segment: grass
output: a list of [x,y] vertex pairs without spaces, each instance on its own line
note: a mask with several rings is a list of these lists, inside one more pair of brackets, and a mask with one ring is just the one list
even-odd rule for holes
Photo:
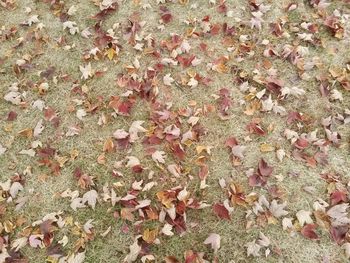
[[[10,54],[3,66],[5,73],[0,75],[0,98],[5,95],[9,86],[14,82],[25,84],[28,79],[34,82],[40,81],[39,72],[52,65],[56,67],[57,75],[69,74],[70,81],[58,80],[57,85],[51,80],[49,92],[42,96],[30,88],[24,87],[28,94],[28,100],[42,99],[59,113],[61,124],[57,131],[48,122],[39,140],[59,150],[59,156],[69,156],[72,149],[80,152],[75,160],[66,163],[59,176],[52,176],[47,168],[38,167],[35,158],[17,154],[20,150],[30,148],[31,140],[17,136],[20,130],[34,126],[44,115],[37,110],[32,110],[30,106],[22,109],[1,101],[0,106],[1,119],[11,110],[18,112],[17,120],[12,123],[1,121],[0,143],[9,149],[6,154],[0,157],[0,182],[5,181],[16,173],[22,173],[29,166],[33,172],[25,176],[25,195],[31,196],[21,212],[14,212],[11,205],[7,214],[1,220],[12,220],[19,215],[25,216],[29,224],[51,212],[63,211],[65,216],[82,225],[89,219],[94,219],[96,237],[87,244],[86,262],[122,262],[133,239],[132,226],[129,234],[122,233],[123,220],[113,218],[114,209],[102,202],[93,210],[89,208],[74,212],[69,206],[69,199],[58,198],[58,194],[69,188],[73,190],[79,189],[72,173],[76,167],[82,167],[83,171],[94,177],[97,189],[101,190],[103,185],[122,181],[126,186],[118,190],[118,195],[124,196],[132,182],[137,179],[130,171],[124,170],[125,177],[120,179],[112,178],[113,164],[128,155],[137,156],[150,171],[155,171],[155,178],[160,179],[162,173],[145,153],[141,144],[135,144],[130,152],[118,152],[106,155],[106,164],[100,165],[96,161],[102,150],[104,141],[117,129],[122,128],[127,130],[133,120],[146,120],[145,127],[149,126],[149,106],[146,102],[138,100],[129,119],[121,117],[111,118],[110,123],[101,127],[96,126],[102,112],[108,115],[112,112],[104,107],[97,113],[88,114],[81,123],[69,109],[76,104],[74,100],[81,97],[71,94],[72,82],[84,83],[90,90],[86,96],[93,101],[100,95],[105,99],[123,92],[115,83],[116,75],[125,71],[124,67],[131,64],[137,54],[123,39],[121,29],[116,30],[123,47],[117,63],[105,60],[91,62],[95,70],[109,69],[103,76],[82,82],[80,78],[79,65],[83,65],[82,51],[93,48],[92,41],[70,35],[62,30],[62,25],[42,1],[18,1],[18,7],[12,11],[0,8],[0,26],[9,27],[20,23],[25,19],[24,7],[32,7],[32,14],[38,14],[41,22],[45,24],[44,34],[48,36],[48,42],[42,46],[43,54],[33,59],[36,68],[24,75],[15,76],[11,66],[25,54],[35,54],[35,43],[29,42],[17,49],[13,49],[17,37],[0,43],[0,58]],[[197,72],[211,77],[213,81],[210,86],[191,89],[187,87],[161,88],[159,97],[171,97],[174,110],[187,107],[191,100],[196,100],[198,108],[208,104],[216,104],[212,94],[216,94],[220,88],[227,87],[231,91],[234,103],[230,120],[223,121],[213,112],[201,120],[208,134],[201,139],[200,145],[214,146],[208,164],[210,168],[207,184],[211,187],[202,191],[198,189],[198,179],[181,178],[172,183],[168,178],[142,197],[154,199],[157,191],[179,185],[189,185],[189,191],[197,193],[210,204],[228,198],[217,182],[221,178],[241,183],[250,191],[267,194],[266,190],[252,189],[247,186],[246,168],[255,168],[261,156],[274,167],[274,175],[282,175],[285,179],[280,182],[271,177],[271,184],[276,184],[285,192],[284,199],[288,201],[288,210],[291,217],[302,208],[312,210],[312,204],[319,197],[324,197],[327,190],[327,184],[319,178],[324,168],[311,169],[289,157],[282,163],[278,163],[274,152],[261,153],[259,147],[262,142],[268,142],[290,150],[290,144],[281,135],[286,127],[285,119],[272,113],[256,113],[254,117],[261,117],[265,125],[273,124],[275,128],[267,137],[260,139],[253,135],[250,143],[243,141],[247,135],[245,127],[252,118],[243,114],[244,106],[239,105],[239,100],[245,97],[232,82],[233,74],[214,74],[206,71],[206,64],[195,67]],[[297,232],[292,236],[281,229],[280,222],[262,229],[257,226],[246,230],[244,209],[236,207],[231,221],[218,220],[210,209],[188,211],[188,225],[193,225],[184,236],[160,237],[161,244],[152,246],[150,252],[157,256],[159,262],[166,256],[173,255],[182,260],[184,252],[189,249],[205,252],[209,260],[213,260],[213,252],[202,243],[212,231],[221,235],[221,247],[217,255],[221,262],[320,262],[325,256],[332,262],[346,262],[341,248],[330,241],[328,234],[324,231],[319,242],[308,241]],[[151,34],[157,40],[168,38],[171,33],[183,34],[189,27],[182,22],[188,18],[202,19],[205,14],[211,15],[213,22],[221,22],[227,19],[233,24],[234,20],[217,14],[215,6],[209,6],[207,1],[198,1],[198,9],[190,9],[177,3],[167,3],[174,17],[180,19],[169,24],[164,31],[154,30],[158,25],[159,16],[158,7],[152,2],[153,9],[143,9],[132,1],[124,1],[119,10],[103,23],[105,30],[117,22],[125,25],[128,17],[134,12],[140,12],[141,19],[147,22],[142,35]],[[319,71],[310,71],[311,81],[297,79],[296,68],[286,61],[269,59],[288,86],[297,85],[307,90],[307,98],[286,101],[285,106],[287,110],[300,110],[311,115],[318,121],[341,109],[350,108],[350,96],[346,94],[342,103],[337,102],[327,105],[326,100],[320,100],[317,83],[314,78]],[[334,41],[327,32],[321,31],[320,37],[326,38],[326,49],[335,46],[340,51],[335,54],[320,53],[321,48],[315,48],[306,43],[301,43],[309,48],[308,59],[319,55],[326,71],[330,65],[342,65],[350,59],[346,46],[348,40]],[[281,250],[281,256],[273,255],[267,258],[247,258],[245,244],[257,238],[261,230],[273,241],[273,247]],[[339,148],[331,148],[328,170],[342,174],[344,180],[349,180],[350,159],[346,157],[349,153],[349,146],[345,144]],[[95,23],[89,18],[99,10],[89,1],[70,1],[64,1],[66,6],[76,5],[78,10],[72,19],[78,22],[81,30]],[[243,144],[247,145],[246,156],[242,167],[233,168],[224,142],[228,136],[234,136]],[[223,55],[233,55],[221,45],[219,36],[203,39],[215,55],[205,58],[211,61]],[[261,63],[261,46],[256,49],[256,55],[240,63],[232,62],[251,76],[255,66]],[[251,19],[245,1],[229,1],[228,6],[234,10],[234,14],[245,20]],[[26,246],[22,252],[32,262],[44,262],[47,256],[44,250],[36,249]],[[288,1],[269,1],[272,6],[271,14],[266,19],[266,24],[274,21],[283,15],[282,9]],[[266,25],[261,33],[255,36],[258,40],[268,39],[279,49],[290,40],[272,38]],[[70,241],[64,249],[66,253],[72,253],[77,236],[68,227],[59,232],[57,241],[65,233]],[[299,9],[290,13],[287,19],[297,24],[303,15],[309,14],[310,7],[301,5]],[[191,175],[196,176],[196,166],[192,162],[197,157],[193,146],[184,165],[191,170]],[[82,127],[81,135],[68,138],[64,136],[68,127],[75,124]],[[64,35],[68,45],[76,45],[70,51],[64,51],[55,40]],[[154,64],[151,56],[142,56],[140,74],[144,68]],[[344,140],[348,142],[350,133],[348,127],[338,126]],[[180,67],[173,67],[166,71],[177,77],[184,74]],[[313,186],[316,191],[313,196],[301,190],[306,186]],[[25,36],[29,29],[25,27],[18,27],[18,36]],[[100,236],[109,226],[113,228],[106,238]],[[288,176],[290,171],[299,172],[300,176],[296,178]],[[194,38],[193,50],[200,51],[194,47],[202,41]],[[160,223],[148,222],[149,227],[160,227]],[[253,34],[248,28],[246,33]],[[24,230],[18,227],[17,232]],[[148,180],[146,174],[143,179]]]

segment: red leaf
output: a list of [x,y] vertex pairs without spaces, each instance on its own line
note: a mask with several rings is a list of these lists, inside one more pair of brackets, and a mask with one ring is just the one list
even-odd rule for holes
[[215,35],[219,34],[221,28],[220,24],[214,24],[211,26],[210,33],[212,36]]
[[230,220],[231,219],[230,216],[229,212],[225,207],[223,204],[217,203],[213,205],[213,210],[216,215],[222,219]]
[[167,24],[168,23],[172,20],[172,16],[168,8],[164,6],[160,6],[161,16],[161,20],[162,18],[163,23]]
[[226,140],[225,145],[226,146],[232,148],[234,146],[238,145],[238,142],[235,137],[230,137]]
[[331,201],[331,205],[335,205],[340,203],[342,202],[346,202],[348,200],[347,195],[348,194],[342,191],[338,190],[332,193],[330,197]]
[[172,15],[170,13],[166,13],[161,16],[162,21],[166,24],[170,22],[171,22],[172,18]]
[[308,147],[309,143],[306,139],[300,138],[295,142],[295,146],[299,149],[304,149]]
[[292,124],[294,121],[299,120],[297,121],[302,121],[302,117],[300,113],[299,112],[295,112],[293,111],[289,113],[287,118],[287,122],[288,124]]
[[256,174],[251,175],[248,180],[250,186],[254,187],[255,186],[264,186],[267,182],[267,178],[264,177],[259,175],[260,174],[254,173]]
[[172,146],[172,151],[176,157],[180,160],[183,160],[185,157],[185,152],[182,147],[179,143],[174,143]]
[[201,166],[199,173],[199,175],[198,173],[200,179],[203,180],[208,176],[208,166],[206,165],[202,165],[204,166]]
[[14,121],[17,117],[17,113],[13,111],[10,111],[8,114],[7,121]]
[[261,176],[266,176],[264,177],[270,176],[273,170],[273,168],[266,163],[264,159],[261,159],[259,162],[258,167],[258,171]]
[[97,20],[100,21],[106,19],[106,17],[116,11],[117,7],[117,3],[114,3],[114,4],[107,8],[102,10],[92,17],[92,18]]
[[255,134],[263,136],[267,134],[266,133],[260,125],[254,122],[252,122],[247,125],[247,130],[251,133],[255,133]]
[[221,13],[227,13],[227,5],[226,7],[225,3],[220,4],[217,8],[218,12]]
[[348,226],[339,226],[337,227],[331,227],[330,232],[332,239],[339,245],[341,245],[344,241],[346,237],[346,235],[349,229]]
[[317,225],[315,224],[307,224],[302,228],[301,233],[304,237],[314,240],[318,240],[319,238],[316,232],[315,231],[316,227],[317,229]]

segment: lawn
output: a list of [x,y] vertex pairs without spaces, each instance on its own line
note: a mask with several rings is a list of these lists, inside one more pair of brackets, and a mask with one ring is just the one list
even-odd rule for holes
[[213,262],[311,262],[333,263],[348,262],[350,254],[350,1],[345,0],[43,0],[0,0],[0,262],[12,263],[43,262],[57,263],[134,262],[196,263]]

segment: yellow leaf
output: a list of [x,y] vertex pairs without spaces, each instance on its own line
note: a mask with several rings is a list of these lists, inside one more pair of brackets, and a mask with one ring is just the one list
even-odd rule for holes
[[70,156],[71,160],[75,160],[79,155],[79,151],[76,149],[72,149],[70,153]]
[[264,143],[260,145],[260,151],[263,152],[270,152],[275,150],[274,146],[271,145],[267,143]]
[[156,229],[153,230],[147,229],[145,230],[144,231],[142,237],[144,241],[150,244],[152,244],[155,240],[157,238],[158,230]]
[[196,148],[197,154],[201,154],[201,152],[205,151],[206,153],[210,155],[211,153],[211,149],[213,148],[212,146],[208,146],[198,145]]
[[30,138],[33,136],[33,129],[29,128],[25,129],[24,129],[18,132],[18,134],[25,137]]
[[58,259],[52,256],[50,256],[46,258],[46,262],[49,263],[57,263],[58,261]]
[[105,142],[103,147],[103,151],[106,152],[112,152],[114,148],[114,143],[112,139],[110,138],[108,138]]
[[115,49],[111,48],[110,48],[106,51],[107,57],[110,59],[108,60],[112,60],[115,54],[116,54]]

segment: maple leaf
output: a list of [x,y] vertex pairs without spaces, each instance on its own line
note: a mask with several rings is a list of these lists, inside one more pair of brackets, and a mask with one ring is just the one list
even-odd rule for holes
[[164,85],[169,86],[173,85],[172,84],[175,80],[172,78],[170,73],[168,74],[167,74],[163,77],[163,81]]
[[82,203],[85,204],[86,202],[93,208],[91,209],[95,209],[96,202],[98,197],[98,192],[97,194],[96,190],[91,190],[87,192],[83,195],[82,199]]
[[15,239],[12,243],[11,247],[15,249],[16,252],[20,249],[24,247],[28,242],[28,238],[26,237],[20,237],[22,238]]
[[19,192],[24,190],[23,185],[18,182],[14,182],[13,184],[12,182],[11,188],[10,186],[9,192],[12,198],[15,198]]
[[230,220],[231,219],[230,216],[229,212],[226,207],[223,204],[217,203],[213,205],[213,210],[216,215],[222,219]]
[[68,28],[71,35],[75,35],[78,31],[79,33],[79,29],[76,23],[77,22],[71,21],[67,21],[63,23],[63,29],[64,31],[67,27]]
[[143,233],[142,238],[146,243],[150,244],[154,243],[154,242],[156,239],[158,234],[158,230],[156,229],[151,230],[147,228]]
[[157,151],[159,150],[155,151],[152,155],[152,159],[157,163],[157,162],[159,163],[163,163],[164,165],[165,161],[166,153],[163,151]]
[[33,135],[34,137],[38,137],[42,132],[44,129],[45,128],[43,124],[43,120],[41,120],[43,119],[39,120],[34,129]]
[[315,231],[315,230],[317,227],[317,225],[315,224],[307,224],[302,228],[301,233],[304,237],[315,240],[318,240],[319,238]]
[[131,263],[137,260],[137,258],[140,253],[142,249],[141,246],[138,245],[138,240],[136,239],[133,244],[129,246],[129,250],[130,250],[129,254],[125,257],[124,261],[128,263]]
[[312,218],[311,217],[311,212],[309,211],[301,210],[296,213],[296,216],[298,220],[300,225],[303,226],[305,225],[303,224],[312,224],[313,222]]
[[127,156],[126,158],[128,161],[126,165],[126,167],[133,167],[141,164],[139,160],[139,159],[134,156]]
[[93,226],[92,222],[93,224],[93,219],[89,219],[84,225],[83,228],[85,232],[85,233],[90,234],[92,233],[91,230],[94,226]]
[[4,154],[6,152],[7,148],[5,148],[5,147],[1,145],[1,142],[0,145],[0,156]]
[[347,209],[349,208],[349,204],[347,203],[341,203],[343,204],[339,204],[332,207],[327,211],[327,215],[331,217],[332,219],[332,226],[334,226],[334,227],[346,225],[350,223],[350,218],[347,217],[348,214]]
[[219,235],[215,233],[211,233],[206,239],[204,242],[204,244],[209,245],[207,244],[211,245],[211,248],[215,251],[213,252],[217,252],[220,247],[220,243],[221,239],[220,235]]
[[168,236],[172,236],[175,234],[171,231],[173,227],[173,226],[167,223],[163,226],[163,227],[161,231],[164,235]]
[[85,205],[82,198],[76,197],[78,198],[73,198],[71,202],[70,207],[75,211],[77,211],[77,208],[84,208],[85,206]]
[[271,203],[269,207],[269,210],[274,217],[278,218],[284,216],[288,214],[288,212],[283,209],[287,206],[287,203],[285,202],[281,204],[278,204],[276,200],[274,198]]
[[92,67],[91,68],[91,63],[90,63],[85,66],[79,66],[80,71],[82,74],[81,80],[82,79],[87,80],[88,78],[93,76]]
[[83,120],[83,116],[84,118],[87,114],[85,110],[83,109],[78,109],[76,113],[76,115],[79,120]]
[[83,263],[85,259],[85,251],[81,252],[78,252],[80,253],[70,255],[67,259],[66,262],[69,263]]
[[349,260],[350,256],[350,243],[348,242],[347,242],[343,244],[342,247],[345,251],[346,256]]
[[258,166],[258,170],[259,174],[266,177],[266,176],[270,176],[273,170],[273,168],[269,166],[265,160],[264,159],[260,159]]
[[4,98],[6,101],[10,102],[15,105],[19,105],[21,103],[22,99],[22,94],[20,92],[16,91],[11,91],[5,95]]
[[135,141],[139,138],[138,133],[143,132],[147,132],[147,130],[141,126],[144,122],[145,121],[134,121],[131,125],[129,129],[130,138],[130,142],[134,142]]
[[337,190],[333,192],[332,193],[330,197],[331,201],[331,205],[335,205],[342,202],[345,202],[349,199],[347,198],[348,194],[344,191]]
[[260,256],[260,251],[261,247],[260,245],[256,243],[256,240],[252,240],[254,241],[249,242],[245,245],[247,248],[247,254],[248,258],[249,256],[258,257]]
[[232,154],[237,157],[241,159],[245,158],[244,157],[244,155],[243,154],[246,148],[246,146],[238,145],[234,145],[232,148]]
[[259,240],[257,241],[257,245],[258,244],[263,247],[268,247],[271,243],[270,239],[265,235],[261,232],[259,234]]

